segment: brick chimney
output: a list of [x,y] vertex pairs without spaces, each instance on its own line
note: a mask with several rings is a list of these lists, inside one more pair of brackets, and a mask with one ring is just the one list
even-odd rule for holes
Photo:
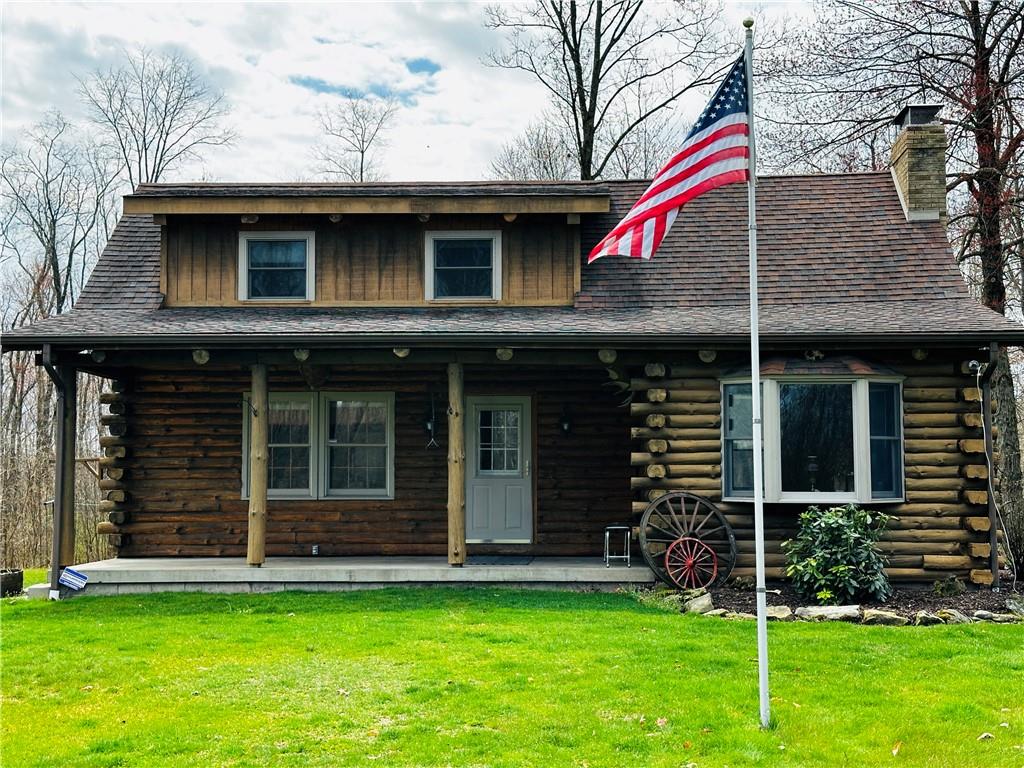
[[946,220],[945,159],[946,139],[944,126],[936,120],[942,105],[909,105],[902,110],[892,123],[900,127],[900,132],[892,147],[891,156],[891,171],[904,212],[908,221]]

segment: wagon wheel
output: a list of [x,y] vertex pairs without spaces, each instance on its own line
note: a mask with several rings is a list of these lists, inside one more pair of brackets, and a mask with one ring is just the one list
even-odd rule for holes
[[733,530],[719,509],[707,499],[688,492],[673,492],[660,497],[647,506],[641,520],[639,534],[641,551],[646,562],[659,579],[670,586],[681,588],[709,587],[725,582],[734,568],[737,554]]

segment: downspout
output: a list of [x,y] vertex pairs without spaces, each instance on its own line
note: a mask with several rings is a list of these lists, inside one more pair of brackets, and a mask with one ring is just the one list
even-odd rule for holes
[[995,499],[994,478],[995,468],[992,423],[991,392],[991,379],[998,366],[999,344],[992,342],[989,346],[989,360],[983,372],[979,371],[978,379],[982,394],[982,410],[985,454],[988,467],[988,487],[987,502],[989,522],[990,566],[993,580],[992,589],[998,591],[1000,587],[998,544],[998,510]]
[[44,344],[41,362],[54,385],[57,396],[56,411],[55,452],[55,490],[52,508],[53,518],[52,553],[49,592],[49,600],[60,600],[60,589],[59,580],[61,568],[60,558],[63,529],[63,511],[64,499],[62,478],[64,473],[64,463],[65,419],[63,418],[66,389],[65,381],[55,366],[52,348],[50,344]]

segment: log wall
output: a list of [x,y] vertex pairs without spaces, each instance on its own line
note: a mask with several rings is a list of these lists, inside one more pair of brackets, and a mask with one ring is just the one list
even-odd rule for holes
[[[121,556],[241,556],[245,554],[247,502],[240,499],[242,463],[242,393],[250,386],[246,370],[227,371],[138,371],[117,385],[123,391],[103,396],[111,412],[105,419],[113,434],[103,438],[105,506],[111,515],[103,531],[112,535]],[[322,556],[394,554],[443,556],[447,553],[446,382],[445,365],[328,369],[317,373],[317,390],[395,391],[395,498],[391,500],[268,500],[267,556],[307,556],[316,543]],[[513,364],[491,367],[465,366],[466,394],[520,394],[533,396],[536,541],[529,547],[470,545],[469,554],[496,553],[581,556],[601,554],[604,526],[627,519],[630,501],[628,440],[629,414],[603,386],[603,368],[517,367]],[[270,367],[270,392],[309,389],[296,368]],[[430,408],[433,391],[438,447],[428,448],[425,424]],[[574,429],[566,436],[558,423],[564,404],[570,404]]]
[[[968,349],[959,354],[934,351],[923,361],[916,361],[909,350],[889,354],[865,353],[860,356],[886,366],[904,376],[905,503],[869,505],[896,517],[880,546],[889,558],[889,576],[895,580],[931,581],[953,575],[982,583],[990,583],[986,468],[977,390],[973,375],[965,372],[964,362],[974,356]],[[734,353],[716,353],[712,362],[704,363],[696,352],[658,360],[629,371],[633,401],[631,408],[633,514],[640,515],[649,501],[671,490],[689,490],[718,501],[736,530],[739,556],[735,575],[753,576],[754,560],[752,503],[721,503],[722,474],[720,377],[750,368],[748,358]],[[768,578],[783,577],[785,560],[781,543],[794,535],[796,519],[803,505],[766,505],[766,563]]]
[[315,231],[316,297],[311,306],[426,306],[424,283],[425,257],[425,233],[429,230],[502,230],[503,257],[501,305],[567,305],[573,302],[579,274],[578,226],[567,225],[565,216],[522,215],[509,224],[500,216],[434,216],[426,224],[411,216],[350,216],[333,225],[323,217],[263,217],[255,224],[239,224],[237,217],[171,217],[164,229],[164,274],[165,306],[239,306],[238,291],[239,231]]

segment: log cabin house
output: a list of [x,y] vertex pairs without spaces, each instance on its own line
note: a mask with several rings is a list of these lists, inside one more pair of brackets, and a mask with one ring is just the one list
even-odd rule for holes
[[[253,589],[255,565],[288,562],[288,574],[262,577],[266,584],[332,588],[340,582],[441,581],[464,562],[587,562],[610,576],[550,576],[555,581],[650,580],[643,567],[605,569],[600,559],[606,525],[635,522],[650,501],[669,491],[687,490],[716,502],[736,532],[736,576],[753,573],[752,489],[745,189],[741,184],[717,189],[686,206],[651,262],[609,257],[587,266],[584,257],[645,189],[644,181],[596,183],[150,184],[125,197],[123,215],[73,311],[3,335],[5,349],[36,349],[61,393],[59,425],[73,424],[77,372],[109,378],[100,488],[117,559],[82,567],[96,589],[184,588],[187,581],[227,589],[229,565]],[[917,124],[910,115],[895,145],[891,172],[762,177],[758,195],[769,578],[784,575],[782,545],[807,505],[856,502],[896,516],[882,545],[895,580],[931,581],[952,575],[989,584],[996,564],[981,390],[969,360],[988,361],[993,343],[1024,343],[1024,330],[970,298],[945,238],[944,131],[938,123]],[[55,561],[74,563],[73,429],[58,426]],[[312,568],[374,562],[373,576]],[[161,577],[148,564],[204,565]],[[433,565],[397,576],[387,563],[412,564]],[[522,564],[516,582],[548,578]]]

